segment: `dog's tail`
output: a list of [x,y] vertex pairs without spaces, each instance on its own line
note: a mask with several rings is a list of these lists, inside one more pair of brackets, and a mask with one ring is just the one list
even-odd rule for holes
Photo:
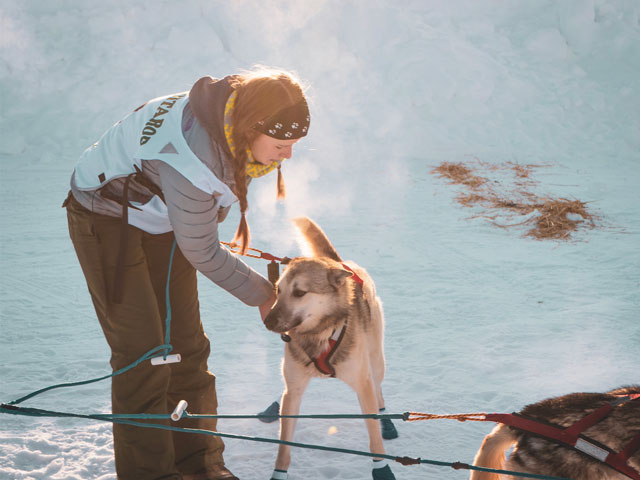
[[317,257],[327,257],[336,261],[341,262],[343,261],[325,234],[317,224],[307,217],[301,217],[293,219],[293,221],[311,248],[314,256]]
[[[498,424],[491,433],[484,438],[483,442],[474,459],[473,465],[476,466],[494,469],[503,469],[505,462],[505,452],[516,440],[514,433],[510,428],[502,424]],[[472,470],[469,480],[500,480],[501,476],[499,474]]]

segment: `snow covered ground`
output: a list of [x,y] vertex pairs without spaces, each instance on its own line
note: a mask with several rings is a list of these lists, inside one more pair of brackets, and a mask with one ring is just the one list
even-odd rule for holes
[[[369,269],[385,306],[387,373],[384,385],[388,412],[421,411],[434,413],[509,412],[545,397],[577,391],[601,391],[640,380],[640,212],[640,4],[635,0],[506,0],[214,1],[48,0],[0,1],[0,267],[0,401],[6,402],[49,384],[93,378],[109,373],[108,353],[66,230],[64,201],[71,172],[80,153],[120,117],[151,97],[187,90],[202,75],[222,76],[259,63],[293,69],[311,86],[312,130],[283,168],[289,196],[284,204],[275,204],[275,177],[252,183],[250,219],[255,247],[279,256],[299,254],[288,219],[301,213],[317,220],[342,254]],[[523,231],[497,228],[454,202],[457,189],[429,172],[442,162],[466,162],[474,159],[499,165],[510,162],[548,166],[535,172],[537,193],[582,200],[602,219],[601,229],[580,231],[570,243],[521,238]],[[220,413],[257,413],[280,395],[282,341],[263,327],[256,313],[202,278],[200,285],[203,320],[214,349],[209,364],[218,377]],[[115,479],[110,425],[78,420],[35,419],[5,415],[0,420],[0,479]],[[401,437],[387,444],[387,453],[468,463],[491,425],[435,421],[397,424]],[[309,450],[294,450],[290,479],[367,479],[369,459]],[[299,421],[296,441],[365,450],[368,443],[362,421]],[[43,393],[24,405],[84,413],[109,412],[109,383]],[[244,479],[269,479],[277,449],[274,445],[228,440],[225,458],[232,471]],[[304,399],[302,413],[358,413],[356,395],[337,380],[313,381]],[[397,479],[464,479],[468,473],[437,467],[394,465]],[[245,420],[219,422],[220,431],[276,438],[278,425]],[[230,239],[238,220],[236,211],[222,226],[222,239]],[[250,259],[249,264],[266,273],[266,263]]]

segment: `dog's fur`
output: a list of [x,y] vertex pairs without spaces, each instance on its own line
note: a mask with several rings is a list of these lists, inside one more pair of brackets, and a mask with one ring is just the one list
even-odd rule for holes
[[[515,429],[499,423],[490,434],[486,436],[474,460],[474,465],[489,468],[563,477],[579,480],[628,480],[627,476],[586,455],[548,440]],[[617,389],[607,393],[576,393],[548,399],[525,407],[520,413],[529,417],[566,428],[607,403],[614,401],[617,395],[640,393],[640,385]],[[640,431],[640,402],[636,401],[617,405],[605,419],[583,432],[588,437],[618,452],[624,448]],[[515,477],[477,471],[473,471],[469,480],[510,480]],[[627,463],[640,472],[640,451],[636,451]],[[505,461],[505,450],[515,443],[515,447],[509,459]]]
[[[280,415],[297,415],[303,394],[311,378],[323,376],[310,361],[327,349],[332,333],[346,322],[346,332],[331,361],[337,377],[355,389],[363,414],[376,414],[384,405],[381,386],[385,370],[383,347],[383,314],[381,302],[376,295],[374,284],[365,270],[352,262],[345,263],[364,281],[362,287],[350,279],[352,273],[345,269],[340,257],[322,230],[307,217],[293,220],[313,251],[313,258],[295,258],[286,268],[277,284],[277,301],[265,320],[266,327],[271,331],[288,334],[291,340],[286,344],[282,369],[286,387],[281,402]],[[379,420],[365,419],[372,453],[385,454]],[[292,441],[296,419],[280,418],[280,440]],[[290,447],[280,444],[275,469],[287,470],[290,464]]]

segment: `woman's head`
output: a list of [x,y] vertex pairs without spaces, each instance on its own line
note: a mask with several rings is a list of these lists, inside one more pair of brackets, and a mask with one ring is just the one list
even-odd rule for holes
[[304,137],[308,131],[309,121],[309,113],[302,86],[298,80],[291,73],[281,70],[260,67],[255,70],[234,76],[230,84],[237,93],[233,116],[234,134],[246,137],[249,143],[260,133],[279,139],[294,139]]
[[[254,160],[261,164],[268,165],[291,157],[293,145],[307,134],[310,120],[308,108],[303,89],[299,81],[290,73],[282,70],[261,67],[232,77],[231,85],[236,93],[236,98],[232,116],[233,130],[233,142],[235,146],[234,171],[236,194],[239,200],[242,216],[234,241],[239,243],[243,252],[249,247],[249,230],[244,213],[247,208],[247,150],[251,151]],[[280,197],[284,197],[284,183],[278,166],[278,188]]]

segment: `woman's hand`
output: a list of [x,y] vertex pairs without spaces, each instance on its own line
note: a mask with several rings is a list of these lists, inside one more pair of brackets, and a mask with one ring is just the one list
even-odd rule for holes
[[276,300],[276,295],[272,294],[264,303],[258,306],[262,321],[264,322],[265,321],[266,317],[270,311]]

